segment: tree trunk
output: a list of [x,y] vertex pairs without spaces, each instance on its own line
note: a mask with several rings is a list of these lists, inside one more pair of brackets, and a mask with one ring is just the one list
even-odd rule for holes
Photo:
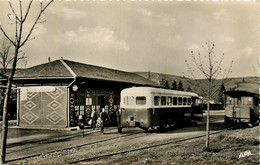
[[210,99],[207,104],[207,116],[206,131],[206,149],[209,150],[209,133],[210,127],[209,129],[210,115]]
[[207,116],[206,131],[206,150],[209,150],[210,149],[209,144],[209,140],[210,126],[209,127],[210,123],[210,106],[211,94],[212,80],[210,76],[208,87],[208,96],[207,111]]
[[17,59],[19,52],[19,47],[16,47],[12,66],[12,70],[7,80],[7,84],[5,94],[4,104],[3,108],[2,125],[1,142],[1,164],[5,163],[6,151],[7,134],[8,130],[8,114],[7,116],[8,109],[8,105],[10,97],[12,85],[13,83],[13,79],[16,69]]
[[8,78],[7,88],[6,88],[4,101],[3,110],[2,121],[2,125],[1,142],[1,164],[5,163],[6,149],[7,136],[8,128],[8,114],[7,116],[8,108],[8,104],[10,96],[12,84],[12,79]]

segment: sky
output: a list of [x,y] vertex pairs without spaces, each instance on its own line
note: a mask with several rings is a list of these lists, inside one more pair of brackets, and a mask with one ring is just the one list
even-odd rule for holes
[[[187,2],[167,1],[156,2],[106,1],[64,1],[56,1],[49,6],[42,17],[42,21],[46,20],[46,22],[38,24],[33,32],[31,40],[26,43],[22,49],[27,58],[27,67],[29,67],[48,62],[48,56],[52,61],[61,58],[78,62],[111,68],[130,72],[137,71],[165,73],[182,76],[190,76],[185,61],[193,62],[191,51],[193,51],[196,57],[199,52],[204,55],[208,52],[203,48],[209,40],[215,44],[215,54],[218,59],[224,52],[224,59],[222,63],[222,68],[228,68],[233,60],[231,77],[258,76],[260,72],[258,68],[260,64],[258,62],[260,20],[259,19],[259,4],[253,1],[247,2]],[[1,24],[9,35],[14,37],[14,25],[10,23],[7,14],[11,12],[7,1],[0,0],[0,18]],[[39,1],[34,2],[24,29],[26,35],[40,8]],[[202,78],[202,76],[198,70],[194,69],[195,77]],[[13,3],[15,10],[17,10],[18,5],[17,1]],[[23,0],[24,11],[28,2]],[[0,42],[4,37],[0,33]],[[42,2],[46,5],[46,0]]]

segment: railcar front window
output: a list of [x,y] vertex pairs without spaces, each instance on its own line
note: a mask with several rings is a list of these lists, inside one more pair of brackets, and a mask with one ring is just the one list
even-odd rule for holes
[[146,97],[144,96],[139,96],[137,97],[136,98],[136,105],[145,105],[146,103]]
[[134,105],[134,96],[125,96],[124,99],[124,104],[127,105]]
[[182,98],[180,96],[178,99],[178,105],[182,105]]
[[173,105],[177,105],[177,97],[173,97]]
[[160,98],[159,96],[154,96],[154,104],[155,106],[159,106]]
[[188,105],[191,105],[191,98],[188,98]]
[[124,104],[127,105],[128,105],[128,97],[126,95],[124,98]]
[[229,105],[233,105],[233,101],[232,97],[229,97],[228,95],[226,104]]
[[161,105],[166,105],[166,98],[167,97],[163,96],[161,98]]
[[251,97],[242,97],[242,104],[247,105],[253,105],[253,98]]

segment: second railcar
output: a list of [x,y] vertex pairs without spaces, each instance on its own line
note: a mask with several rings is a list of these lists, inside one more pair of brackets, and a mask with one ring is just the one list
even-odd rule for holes
[[199,98],[197,94],[190,92],[186,92],[174,90],[169,90],[160,88],[146,87],[135,87],[131,88],[128,88],[121,91],[121,100],[120,104],[121,110],[121,127],[139,127],[147,131],[150,127],[157,126],[162,126],[182,123],[186,121],[197,120],[202,120],[203,115],[202,114],[203,112],[201,106],[195,106],[199,103]]
[[239,90],[235,90],[233,91],[229,91],[225,92],[226,96],[225,118],[225,123],[237,123],[244,124],[255,125],[260,122],[259,121],[259,100],[260,94],[252,92]]

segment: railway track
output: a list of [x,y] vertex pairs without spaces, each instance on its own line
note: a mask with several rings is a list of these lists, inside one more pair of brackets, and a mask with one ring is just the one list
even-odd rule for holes
[[[205,134],[196,136],[193,137],[185,138],[173,141],[163,143],[150,146],[148,146],[137,148],[121,151],[107,154],[91,157],[77,160],[67,162],[65,163],[71,164],[75,164],[86,161],[89,161],[102,158],[109,157],[116,155],[125,154],[127,153],[139,151],[152,148],[158,147],[170,144],[177,143],[190,140],[196,139],[200,138],[205,137]],[[232,128],[228,128],[220,131],[218,131],[211,133],[210,134],[210,135],[217,134],[230,129]]]
[[[77,145],[66,147],[60,149],[48,151],[48,152],[32,154],[32,155],[25,156],[10,160],[7,161],[7,163],[9,163],[21,160],[37,157],[42,155],[46,155],[54,153],[72,149],[77,148],[83,147],[85,146],[89,146],[102,143],[104,142],[111,141],[126,137],[137,135],[143,133],[145,137],[147,134],[143,132],[138,132],[136,133],[132,133],[124,134],[114,137],[112,137],[104,139]],[[147,146],[139,148],[131,149],[123,151],[106,154],[92,157],[66,162],[69,164],[73,164],[85,161],[87,161],[101,158],[108,157],[121,154],[132,152],[143,150],[151,148],[163,146],[169,144],[181,142],[199,138],[206,136],[204,135],[200,135],[192,137],[169,142],[159,144],[150,146]],[[210,135],[220,133],[228,129],[223,129],[225,130],[218,131],[210,134]],[[86,135],[93,134],[97,132],[90,132],[85,134]],[[81,135],[80,131],[79,133],[75,133],[78,135]],[[113,129],[106,129],[108,130],[112,130],[116,128],[111,128]],[[63,138],[62,136],[61,139]]]
[[[144,132],[136,132],[138,133],[134,133],[124,134],[114,137],[104,139],[95,141],[94,142],[90,142],[78,145],[76,145],[59,149],[46,152],[42,153],[39,153],[31,155],[25,156],[10,160],[7,161],[7,163],[13,162],[15,161],[27,159],[43,155],[51,154],[52,153],[59,152],[64,150],[68,150],[70,149],[82,147],[90,145],[98,144],[104,142],[115,140],[121,138],[135,135],[143,133]],[[97,132],[89,132],[91,133],[86,133],[85,135],[93,134]],[[62,137],[58,139],[68,138],[66,135],[65,137]],[[80,135],[83,133],[76,133],[76,135]],[[49,143],[50,143],[50,140],[44,140]],[[109,130],[113,130],[114,128],[110,129],[106,129]],[[71,135],[74,136],[75,136],[75,134]]]

